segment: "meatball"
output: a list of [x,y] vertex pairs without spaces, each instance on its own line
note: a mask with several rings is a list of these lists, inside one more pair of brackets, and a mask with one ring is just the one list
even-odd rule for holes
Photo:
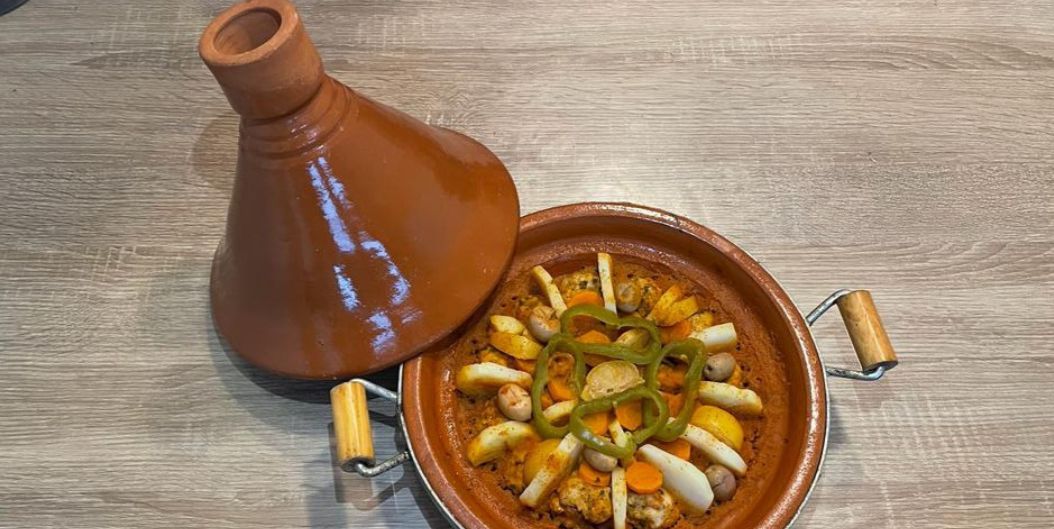
[[656,493],[645,495],[640,495],[632,492],[628,493],[627,518],[631,526],[640,529],[666,529],[676,524],[680,518],[681,514],[672,496],[663,489],[659,489]]
[[560,504],[565,510],[576,512],[589,522],[593,524],[601,524],[612,517],[612,506],[610,488],[593,486],[586,483],[577,476],[571,476],[563,481],[560,486],[558,492]]

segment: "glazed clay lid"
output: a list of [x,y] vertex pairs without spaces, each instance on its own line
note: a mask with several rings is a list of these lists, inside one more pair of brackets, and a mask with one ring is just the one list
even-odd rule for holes
[[210,288],[213,318],[220,333],[242,358],[268,371],[297,378],[338,379],[369,373],[403,362],[455,332],[479,308],[497,286],[511,260],[518,232],[519,208],[515,186],[502,162],[482,144],[457,132],[431,126],[359,94],[324,73],[321,60],[292,4],[286,0],[249,0],[223,11],[204,31],[198,50],[241,120],[237,172],[228,212],[226,232],[214,258]]

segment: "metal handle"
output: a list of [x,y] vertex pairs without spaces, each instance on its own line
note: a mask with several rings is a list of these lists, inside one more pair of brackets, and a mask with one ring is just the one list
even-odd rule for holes
[[331,389],[330,394],[338,458],[342,471],[354,472],[366,477],[373,477],[383,473],[409,460],[410,456],[409,451],[403,451],[384,461],[375,465],[372,437],[366,399],[366,392],[393,402],[399,403],[398,394],[367,380],[361,379],[353,379]]
[[862,371],[837,368],[825,368],[828,375],[856,380],[873,381],[880,379],[889,370],[898,364],[897,357],[879,316],[869,291],[841,289],[833,293],[808,314],[805,318],[810,327],[833,306],[837,304],[861,365]]

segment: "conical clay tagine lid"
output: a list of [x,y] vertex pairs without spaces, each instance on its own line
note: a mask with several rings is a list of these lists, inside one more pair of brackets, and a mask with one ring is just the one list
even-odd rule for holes
[[213,317],[220,332],[236,352],[251,363],[275,373],[299,378],[336,379],[372,372],[400,363],[452,333],[474,313],[496,286],[511,259],[518,228],[518,199],[512,180],[500,160],[484,146],[464,135],[427,124],[358,94],[327,75],[294,7],[286,0],[253,0],[230,7],[205,28],[198,51],[241,118],[237,171],[228,213],[226,232],[213,262],[211,293]]

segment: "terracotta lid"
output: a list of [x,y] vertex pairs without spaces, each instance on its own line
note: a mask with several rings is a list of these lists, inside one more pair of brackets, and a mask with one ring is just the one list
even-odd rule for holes
[[518,232],[519,205],[514,185],[503,163],[483,145],[459,133],[431,126],[355,92],[323,73],[322,63],[292,4],[285,0],[249,0],[223,11],[204,31],[198,50],[241,120],[237,173],[228,213],[226,232],[214,259],[211,287],[212,309],[217,328],[239,355],[268,371],[300,378],[342,378],[376,371],[404,361],[456,331],[495,289],[510,261]]

